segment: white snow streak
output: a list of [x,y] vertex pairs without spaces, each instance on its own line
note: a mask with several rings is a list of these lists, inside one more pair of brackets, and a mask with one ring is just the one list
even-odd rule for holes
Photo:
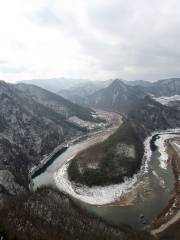
[[167,162],[168,156],[166,150],[165,141],[178,135],[173,134],[169,134],[171,133],[180,132],[180,129],[173,129],[160,132],[154,132],[152,135],[145,139],[144,144],[144,154],[142,166],[138,174],[135,174],[132,178],[128,179],[126,178],[123,183],[106,186],[96,186],[90,187],[79,184],[77,185],[68,179],[67,169],[69,165],[69,161],[75,157],[68,159],[66,163],[56,172],[54,173],[54,177],[56,185],[60,190],[74,197],[75,198],[90,204],[97,205],[102,205],[107,204],[113,202],[124,194],[132,190],[135,186],[138,181],[139,177],[147,173],[148,173],[149,163],[151,159],[152,152],[150,148],[150,141],[153,135],[160,134],[160,138],[155,141],[156,145],[160,154],[159,161],[161,168],[166,169],[167,167]]
[[164,105],[167,105],[171,102],[176,101],[180,101],[180,95],[175,95],[173,96],[169,96],[171,97],[166,96],[158,97],[153,97],[156,101]]

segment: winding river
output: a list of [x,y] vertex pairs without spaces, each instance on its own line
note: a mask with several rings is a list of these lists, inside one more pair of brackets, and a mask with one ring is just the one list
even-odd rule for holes
[[[129,224],[134,227],[140,229],[153,220],[162,210],[167,204],[173,192],[174,186],[174,177],[171,165],[167,163],[168,158],[166,151],[165,144],[166,140],[175,138],[180,131],[179,129],[153,133],[150,137],[145,140],[145,153],[141,170],[131,179],[125,179],[125,183],[113,185],[106,187],[96,187],[88,188],[80,185],[76,186],[68,180],[67,173],[67,169],[69,162],[78,152],[106,139],[119,127],[117,125],[103,131],[100,131],[86,138],[79,142],[72,143],[66,151],[56,158],[56,159],[45,171],[32,180],[34,189],[44,185],[50,185],[55,186],[62,191],[70,195],[84,208],[91,212],[92,212],[108,221],[117,225],[122,224]],[[151,150],[150,143],[153,136],[158,134],[158,138],[156,138],[154,144],[158,147],[153,151]]]

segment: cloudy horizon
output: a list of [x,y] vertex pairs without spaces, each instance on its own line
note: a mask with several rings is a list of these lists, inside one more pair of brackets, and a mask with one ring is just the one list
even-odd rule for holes
[[0,0],[0,79],[10,81],[40,78],[52,78],[63,77],[102,80],[117,78],[129,80],[143,79],[152,81],[165,78],[180,77],[179,65],[180,55],[179,45],[180,39],[180,18],[179,11],[180,3],[176,0],[136,0],[132,1],[114,0],[75,0],[8,0],[4,1]]

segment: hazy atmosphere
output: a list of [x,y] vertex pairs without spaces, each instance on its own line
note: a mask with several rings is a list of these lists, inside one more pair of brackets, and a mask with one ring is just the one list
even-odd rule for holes
[[180,52],[179,49],[180,35],[179,31],[180,25],[179,11],[180,3],[176,0],[136,0],[132,1],[128,0],[85,0],[33,0],[29,1],[25,0],[8,0],[4,1],[0,0],[0,79],[9,81],[36,78],[63,77],[97,79],[121,78],[129,80],[139,79],[150,80],[152,81],[157,79],[180,76],[179,69]]
[[180,234],[180,65],[180,10],[180,1],[172,0],[0,0],[0,240],[180,240]]

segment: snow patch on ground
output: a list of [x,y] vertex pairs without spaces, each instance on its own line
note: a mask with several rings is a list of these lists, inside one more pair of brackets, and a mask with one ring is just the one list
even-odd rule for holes
[[172,96],[169,97],[167,96],[158,97],[154,97],[155,100],[160,103],[164,105],[167,105],[171,102],[176,101],[180,101],[180,95],[176,95]]
[[145,139],[144,144],[144,155],[142,165],[141,169],[142,168],[145,174],[146,172],[147,174],[149,166],[149,162],[151,158],[152,152],[150,146],[150,141],[152,137],[154,134],[150,136]]
[[157,140],[156,138],[155,144],[158,149],[159,153],[160,153],[159,162],[161,168],[166,169],[167,169],[167,165],[168,155],[166,151],[166,141],[171,138],[177,137],[176,133],[180,133],[180,129],[166,129],[168,130],[161,131],[157,131],[152,133],[149,137],[145,139],[144,144],[144,150],[145,152],[144,157],[146,160],[144,163],[145,172],[149,171],[148,170],[148,164],[151,158],[152,152],[150,146],[150,141],[153,135],[159,134],[159,138]]
[[75,157],[74,156],[71,158],[67,160],[66,164],[63,165],[58,171],[54,173],[54,177],[56,185],[60,190],[74,197],[75,198],[90,204],[97,205],[104,205],[113,202],[125,193],[130,192],[135,186],[138,181],[139,176],[148,172],[148,162],[150,161],[151,153],[150,145],[149,143],[152,136],[150,136],[144,141],[145,152],[141,169],[138,174],[136,174],[131,178],[125,178],[123,183],[118,184],[114,184],[107,186],[97,186],[89,187],[84,185],[78,184],[78,185],[74,183],[69,181],[67,170],[69,165],[69,161],[73,159]]
[[160,151],[159,163],[161,168],[166,169],[167,169],[168,159],[168,155],[166,151],[166,142],[167,140],[178,136],[175,134],[171,134],[171,132],[173,133],[180,132],[180,129],[173,129],[172,131],[171,129],[169,133],[169,130],[166,131],[162,133],[161,131],[160,134],[159,139],[156,140],[155,144],[158,148],[159,153]]
[[165,141],[170,137],[167,135],[164,135],[160,136],[160,138],[156,140],[155,145],[157,146],[160,153],[159,162],[161,168],[166,169],[167,169],[167,165],[168,155],[166,151],[166,146]]
[[[77,125],[81,127],[83,127],[89,130],[101,129],[102,128],[109,127],[111,124],[111,119],[107,117],[105,118],[103,118],[101,119],[105,121],[103,122],[98,123],[87,121],[85,121],[81,119],[76,116],[72,116],[68,118],[68,121]],[[97,113],[96,116],[94,113],[94,118],[97,118],[98,117]]]
[[175,144],[177,148],[178,147],[180,150],[180,143],[174,142],[174,146]]
[[120,196],[124,193],[130,191],[135,183],[137,182],[137,178],[136,174],[132,179],[126,179],[123,183],[119,184],[112,185],[106,186],[98,186],[90,187],[78,184],[78,186],[74,183],[69,181],[67,171],[68,165],[69,167],[69,162],[65,164],[54,174],[54,176],[55,182],[58,188],[62,191],[66,193],[67,193],[75,198],[90,204],[97,205],[102,205],[110,203],[114,201]]
[[78,185],[72,182],[68,179],[68,175],[67,170],[69,165],[69,161],[75,157],[70,158],[66,162],[58,171],[54,173],[54,177],[56,185],[60,190],[70,195],[75,198],[90,204],[97,205],[103,205],[111,203],[117,200],[121,196],[125,193],[130,192],[135,187],[138,182],[140,176],[148,173],[149,166],[149,162],[151,159],[152,152],[150,146],[150,141],[153,135],[160,134],[160,138],[156,140],[155,143],[160,153],[159,161],[162,168],[165,169],[167,168],[167,162],[168,156],[166,150],[165,141],[178,135],[173,134],[169,134],[172,133],[180,132],[180,129],[173,129],[160,132],[155,132],[150,136],[145,139],[144,144],[144,155],[143,159],[142,166],[138,174],[135,174],[132,178],[128,179],[126,178],[123,183],[106,186],[96,186],[90,187],[79,184]]

